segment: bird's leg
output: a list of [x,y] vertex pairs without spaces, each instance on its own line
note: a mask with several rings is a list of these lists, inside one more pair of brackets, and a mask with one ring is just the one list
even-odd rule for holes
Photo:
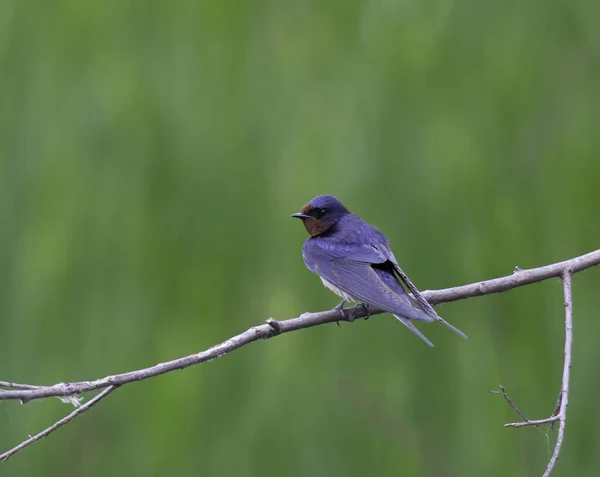
[[371,315],[370,312],[370,306],[368,303],[360,302],[360,305],[365,309],[366,315],[363,319],[367,320],[369,319]]
[[[344,299],[337,305],[332,309],[341,311],[342,316],[346,319],[346,316],[344,310],[344,305],[346,302],[346,300]],[[341,327],[339,321],[336,321],[337,326],[340,327]]]

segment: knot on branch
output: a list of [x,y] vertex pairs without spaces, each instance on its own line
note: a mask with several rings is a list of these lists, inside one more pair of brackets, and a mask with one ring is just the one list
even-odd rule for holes
[[270,318],[266,320],[266,322],[270,328],[270,334],[267,338],[273,337],[279,335],[282,331],[280,322],[272,318]]

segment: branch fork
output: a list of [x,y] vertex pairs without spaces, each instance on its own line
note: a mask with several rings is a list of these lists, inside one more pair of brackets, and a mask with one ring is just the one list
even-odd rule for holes
[[533,420],[529,420],[517,407],[507,394],[503,386],[499,384],[500,391],[490,391],[492,394],[501,394],[510,406],[524,421],[514,422],[505,424],[504,427],[520,428],[531,426],[539,427],[540,425],[549,424],[553,427],[554,423],[559,422],[558,434],[554,450],[543,476],[544,477],[549,476],[554,468],[559,455],[563,440],[566,424],[566,415],[568,402],[570,375],[572,351],[572,269],[566,268],[561,274],[563,285],[564,302],[565,312],[565,338],[563,371],[560,391],[557,403],[551,416],[545,419]]

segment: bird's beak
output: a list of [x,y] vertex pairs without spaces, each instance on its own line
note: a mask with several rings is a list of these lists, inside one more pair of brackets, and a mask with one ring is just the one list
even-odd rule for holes
[[305,218],[311,218],[311,216],[300,212],[298,213],[291,214],[291,217],[304,219]]

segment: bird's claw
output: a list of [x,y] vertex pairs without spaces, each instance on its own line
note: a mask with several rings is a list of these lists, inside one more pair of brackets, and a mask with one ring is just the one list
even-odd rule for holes
[[[340,311],[344,320],[347,320],[346,314],[344,309],[344,305],[346,302],[346,300],[342,300],[339,304],[334,307],[333,310]],[[336,322],[337,326],[341,328],[340,322],[336,320]]]
[[369,319],[371,315],[370,310],[370,305],[366,303],[362,302],[359,304],[364,308],[366,315],[363,319],[367,320]]

